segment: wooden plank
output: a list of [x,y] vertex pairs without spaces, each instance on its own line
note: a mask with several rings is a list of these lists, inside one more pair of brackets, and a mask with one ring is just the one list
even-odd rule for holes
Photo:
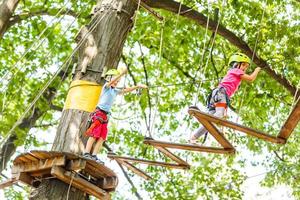
[[33,177],[40,177],[38,178],[44,177],[48,177],[52,174],[50,174],[51,170],[51,168],[46,169],[37,171],[29,172],[29,175]]
[[278,135],[278,138],[283,138],[281,139],[287,140],[293,131],[296,127],[299,122],[300,118],[300,99],[298,99],[298,100],[292,111],[288,117],[286,121],[282,127]]
[[153,178],[151,177],[143,171],[144,170],[139,169],[130,163],[126,161],[122,160],[115,160],[119,163],[124,166],[128,169],[132,171],[134,173],[138,175],[146,180],[149,180]]
[[17,164],[13,165],[12,169],[12,173],[27,172],[33,172],[48,169],[55,165],[60,166],[64,166],[66,162],[66,160],[64,156],[60,156],[62,157],[56,157],[44,160],[40,160],[35,162],[30,162]]
[[188,112],[190,113],[188,114],[195,116],[200,123],[202,123],[201,121],[202,119],[207,121],[211,122],[240,131],[252,136],[256,137],[260,139],[274,143],[282,144],[286,143],[284,139],[275,137],[276,136],[269,135],[260,131],[232,122],[228,121],[224,119],[220,118],[214,116],[200,111],[196,109],[190,108]]
[[84,169],[86,166],[86,160],[80,159],[76,159],[74,160],[70,160],[67,165],[66,168],[67,170],[71,170],[74,171]]
[[25,154],[22,156],[24,157],[31,161],[32,162],[38,161],[40,160],[29,153]]
[[158,161],[154,161],[142,159],[133,158],[129,157],[119,156],[111,154],[109,154],[108,157],[112,159],[125,161],[135,163],[145,164],[149,165],[165,167],[171,168],[182,169],[189,169],[189,166],[187,165],[178,165],[178,164],[162,162]]
[[51,172],[52,175],[64,182],[68,184],[70,184],[72,181],[72,186],[79,189],[80,190],[96,197],[102,200],[106,200],[110,199],[110,195],[104,190],[98,187],[91,183],[80,177],[76,174],[72,174],[71,172],[67,171],[66,171],[62,168],[57,166],[53,166]]
[[161,147],[170,148],[175,149],[192,151],[203,152],[213,153],[226,154],[233,154],[235,153],[235,149],[227,149],[215,147],[209,147],[193,144],[184,144],[174,143],[156,140],[150,139],[145,139],[143,144],[147,144],[156,147],[154,148]]
[[93,166],[96,170],[101,172],[102,173],[102,177],[111,176],[116,176],[116,174],[109,168],[104,165],[101,164],[96,162],[96,161],[84,158],[87,162],[86,166],[88,167],[89,166]]
[[0,189],[4,189],[5,187],[9,187],[13,185],[16,181],[16,178],[12,178],[8,179],[0,183]]
[[190,167],[190,166],[187,162],[183,160],[179,157],[171,152],[165,148],[163,147],[161,147],[157,146],[159,147],[155,147],[166,156],[168,157],[177,163],[181,165],[183,165],[187,166],[188,170]]
[[218,143],[226,149],[234,149],[234,148],[231,144],[219,130],[210,122],[206,120],[202,119],[201,119],[200,123],[201,121],[202,124],[208,131],[217,141]]

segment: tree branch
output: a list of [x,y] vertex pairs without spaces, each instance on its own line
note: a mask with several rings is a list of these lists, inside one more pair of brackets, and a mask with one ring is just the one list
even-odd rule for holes
[[278,152],[277,151],[273,151],[277,158],[283,162],[285,162],[284,158],[279,156]]
[[[22,13],[18,15],[14,15],[10,20],[8,25],[8,29],[9,28],[17,23],[19,23],[24,20],[27,20],[35,16],[41,16],[45,15],[50,16],[56,16],[60,9],[53,8],[51,9],[42,10],[31,12]],[[78,13],[70,9],[66,9],[62,11],[61,10],[60,15],[66,15],[71,16],[75,18],[78,17]]]
[[19,0],[4,0],[0,6],[0,40],[1,40],[9,25],[10,19],[14,12],[19,2]]
[[[263,69],[267,73],[275,80],[280,84],[286,88],[292,95],[295,95],[297,87],[291,84],[286,78],[281,75],[276,73],[269,65],[266,61],[261,58],[256,54],[254,54],[254,58],[253,60],[255,64]],[[217,33],[229,41],[233,45],[241,50],[251,58],[253,54],[253,50],[249,47],[247,43],[230,31],[220,24],[218,28],[218,32]],[[162,0],[158,1],[154,0],[141,0],[152,8],[157,8],[172,12],[175,14],[178,14],[178,10],[181,4],[172,0]],[[194,21],[203,27],[206,27],[207,17],[197,11],[182,4],[181,5],[181,11],[179,14]],[[214,20],[210,20],[208,26],[209,30],[214,31],[218,23]],[[297,98],[300,95],[300,94],[297,94]]]

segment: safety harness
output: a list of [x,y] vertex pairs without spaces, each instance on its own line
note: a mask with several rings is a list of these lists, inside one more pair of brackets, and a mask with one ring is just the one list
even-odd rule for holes
[[90,114],[88,122],[90,127],[91,123],[92,125],[92,120],[95,116],[96,120],[97,120],[102,124],[106,124],[108,123],[108,119],[106,119],[106,120],[99,116],[96,116],[97,112],[99,111],[106,114],[106,115],[110,114],[105,111],[97,107],[96,110],[95,112],[94,110],[94,112]]
[[[226,103],[221,102],[220,103],[221,99],[219,95],[219,94],[221,91],[226,89],[223,87],[218,87],[212,90],[211,91],[206,100],[207,107],[209,111],[215,110],[216,107],[224,107],[226,109],[230,104],[230,100],[225,90]],[[213,96],[213,92],[216,90],[215,94]]]

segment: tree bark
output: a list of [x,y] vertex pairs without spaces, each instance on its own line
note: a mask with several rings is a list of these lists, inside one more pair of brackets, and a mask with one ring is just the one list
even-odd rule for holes
[[[180,3],[172,0],[159,0],[161,1],[153,0],[142,0],[148,5],[153,8],[157,8],[161,9],[178,14],[179,8],[181,9],[180,15],[190,19],[194,21],[204,28],[206,28],[207,21],[207,17],[200,13],[184,5],[180,5]],[[297,87],[293,85],[284,77],[280,74],[276,73],[276,71],[272,69],[266,61],[261,58],[255,53],[253,61],[256,65],[260,67],[275,80],[289,91],[294,96],[297,90]],[[223,26],[219,25],[217,33],[226,39],[232,44],[237,47],[241,50],[251,58],[253,54],[253,50],[249,47],[247,43],[230,31]],[[215,31],[217,25],[217,21],[211,20],[210,19],[208,27],[210,31]],[[300,92],[297,96],[297,98],[300,94]]]
[[[76,69],[76,73],[73,80],[84,80],[101,83],[101,75],[104,67],[111,68],[117,67],[120,59],[123,46],[128,34],[132,27],[133,23],[132,18],[137,7],[137,4],[131,0],[98,0],[97,11],[91,22],[87,27],[82,29],[81,34],[82,39],[87,31],[92,29],[93,24],[99,22],[96,27],[86,39],[83,45],[79,48],[78,65]],[[69,152],[81,154],[85,144],[85,139],[83,135],[87,127],[87,122],[89,113],[85,111],[73,109],[63,110],[59,127],[57,131],[52,150]],[[61,182],[60,187],[56,187],[57,181],[51,180],[43,181],[35,193],[30,198],[42,200],[47,199],[52,199],[61,200],[67,198],[62,191],[66,191],[69,185]],[[69,193],[69,199],[75,200],[86,198],[83,192],[77,190]],[[82,67],[87,67],[86,73],[82,75],[81,71]],[[122,11],[117,11],[118,6],[120,9],[120,1],[123,4]],[[44,195],[49,191],[51,191],[51,195]],[[39,188],[45,188],[44,190],[40,190]],[[98,19],[101,19],[100,23]]]
[[19,0],[4,0],[0,6],[0,40],[1,40],[6,30],[9,25],[10,18],[11,18],[19,2]]

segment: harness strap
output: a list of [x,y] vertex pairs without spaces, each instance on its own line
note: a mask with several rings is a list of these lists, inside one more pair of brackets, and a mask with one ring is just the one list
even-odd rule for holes
[[108,120],[104,120],[104,119],[100,117],[96,117],[97,120],[102,124],[107,124],[108,122]]
[[227,109],[227,103],[217,102],[219,103],[215,103],[214,106],[217,107],[222,107],[226,109]]

